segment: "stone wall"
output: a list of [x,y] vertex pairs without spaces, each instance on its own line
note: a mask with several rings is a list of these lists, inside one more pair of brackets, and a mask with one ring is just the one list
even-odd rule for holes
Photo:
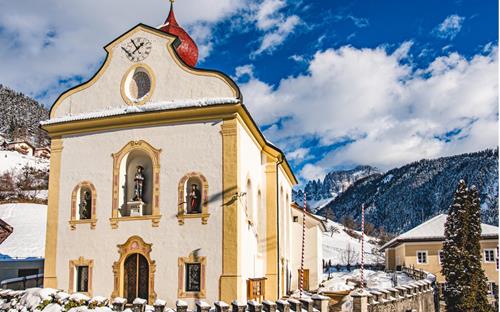
[[353,307],[352,312],[435,312],[434,299],[434,292],[431,281],[427,280],[421,280],[410,284],[382,290],[378,291],[371,291],[355,290],[350,294],[353,299]]
[[202,300],[196,300],[194,305],[190,306],[187,301],[179,300],[176,301],[175,307],[168,307],[164,300],[157,299],[152,306],[148,306],[145,299],[138,298],[129,303],[125,298],[116,298],[111,301],[107,298],[98,296],[92,298],[80,293],[68,294],[59,290],[47,288],[43,289],[37,288],[33,288],[25,290],[0,290],[0,311],[9,311],[13,309],[17,311],[34,311],[49,312],[68,310],[72,308],[80,307],[78,311],[90,311],[111,312],[115,311],[120,312],[214,312],[328,312],[328,308],[329,298],[321,295],[314,295],[310,297],[304,297],[300,300],[291,298],[274,301],[265,300],[261,302],[251,300],[247,302],[235,301],[229,304],[222,301],[216,301],[213,306]]

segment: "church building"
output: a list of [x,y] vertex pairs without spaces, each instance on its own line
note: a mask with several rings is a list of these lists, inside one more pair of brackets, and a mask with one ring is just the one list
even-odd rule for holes
[[[239,88],[229,76],[217,71],[197,69],[198,50],[195,43],[176,21],[172,4],[166,23],[156,28],[139,24],[105,46],[107,57],[102,66],[90,80],[63,93],[52,106],[49,119],[41,124],[51,137],[51,150],[45,257],[44,286],[95,295],[126,298],[130,302],[140,296],[151,304],[158,297],[173,305],[178,298],[193,304],[194,300],[219,301],[277,299],[297,289],[299,277],[302,231],[295,228],[300,211],[292,207],[292,188],[297,181],[283,152],[266,140],[244,105]],[[306,245],[315,246],[315,257],[306,257],[304,266],[310,279],[309,288],[314,290],[321,281],[321,230],[325,226],[307,214]]]

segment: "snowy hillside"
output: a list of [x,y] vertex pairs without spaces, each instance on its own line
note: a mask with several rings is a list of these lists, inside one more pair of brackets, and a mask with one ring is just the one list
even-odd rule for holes
[[0,175],[6,172],[13,170],[19,172],[26,166],[32,167],[36,169],[47,171],[49,170],[50,160],[22,154],[15,151],[5,151],[1,150],[0,153]]
[[391,170],[384,174],[372,175],[358,181],[317,213],[321,215],[333,214],[337,220],[341,220],[344,216],[352,216],[356,222],[360,222],[360,211],[353,211],[352,207],[360,207],[364,202],[367,206],[365,219],[377,228],[384,226],[386,232],[397,234],[410,229],[438,214],[447,213],[448,208],[452,201],[454,192],[460,179],[465,179],[469,185],[476,185],[480,193],[482,221],[487,224],[498,225],[498,149],[488,150],[429,160],[422,160]]
[[[346,228],[341,224],[328,220],[327,227],[326,225],[327,231],[323,233],[323,257],[327,262],[331,260],[332,265],[340,264],[345,266],[349,261],[351,265],[360,263],[361,245],[361,239],[356,238],[348,234],[349,229]],[[376,238],[367,236],[365,234],[365,242],[364,246],[365,254],[365,263],[372,264],[382,263],[384,260],[384,256],[376,251],[378,246],[372,243],[378,241]],[[361,237],[361,232],[357,231],[352,231],[357,236]],[[331,230],[332,226],[337,229],[333,234]]]
[[30,258],[35,257],[44,258],[46,225],[47,213],[47,206],[35,204],[2,204],[0,207],[0,219],[6,222],[14,228],[13,232],[0,246],[0,258]]

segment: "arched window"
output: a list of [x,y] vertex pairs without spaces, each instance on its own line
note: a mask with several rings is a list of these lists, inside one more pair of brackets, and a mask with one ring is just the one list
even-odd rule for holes
[[200,173],[192,172],[187,174],[179,181],[178,190],[178,212],[177,216],[180,225],[184,224],[184,218],[202,218],[202,224],[206,224],[208,219],[208,183],[206,178]]
[[72,193],[71,208],[71,219],[70,221],[71,229],[76,229],[76,224],[83,223],[90,223],[92,229],[95,228],[96,222],[96,191],[94,185],[90,182],[84,181],[75,186]]
[[151,219],[153,226],[158,226],[160,217],[159,200],[159,192],[160,170],[159,159],[160,149],[156,149],[146,142],[142,141],[131,141],[118,152],[112,155],[113,159],[113,193],[112,214],[111,223],[113,228],[117,228],[119,220],[138,220]]

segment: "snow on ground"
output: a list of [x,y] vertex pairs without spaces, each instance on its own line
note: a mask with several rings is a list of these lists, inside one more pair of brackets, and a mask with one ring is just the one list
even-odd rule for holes
[[49,168],[50,160],[46,159],[22,154],[15,151],[8,151],[0,150],[0,175],[7,171],[21,171],[22,168],[27,165],[34,168],[42,170],[48,170]]
[[[394,277],[392,273],[388,273],[381,271],[364,270],[364,277],[366,284],[368,290],[378,290],[390,288],[395,286],[406,285],[416,281],[403,273],[396,273],[397,281],[397,285],[394,285],[392,281]],[[319,291],[335,291],[352,290],[355,288],[355,284],[351,282],[347,282],[347,279],[353,279],[360,280],[360,270],[357,269],[350,272],[334,272],[330,274],[332,278],[322,283],[323,287]],[[325,278],[327,278],[329,274],[325,274]]]
[[[360,262],[361,246],[361,240],[351,236],[344,231],[345,227],[341,224],[328,220],[327,227],[326,225],[327,231],[323,233],[323,259],[327,261],[331,260],[332,265],[340,264],[343,265],[347,264],[346,257],[347,250],[350,249],[354,255],[351,259],[351,265]],[[384,261],[383,254],[373,253],[373,251],[378,249],[379,247],[367,241],[377,241],[377,239],[373,237],[365,236],[365,242],[364,246],[365,254],[365,263],[372,264],[380,263]],[[337,228],[339,232],[332,234],[329,229],[333,226]],[[361,236],[361,232],[353,231],[360,236]]]
[[[310,200],[307,202],[308,206],[308,209],[311,209],[313,212],[316,211],[320,210],[324,206],[333,200],[335,198],[324,198],[326,199],[316,200]],[[310,207],[312,208],[309,208]]]
[[47,205],[15,203],[5,204],[0,205],[0,219],[6,222],[13,227],[13,232],[0,246],[0,258],[35,258],[33,257],[43,258],[45,253],[45,237],[46,229]]

